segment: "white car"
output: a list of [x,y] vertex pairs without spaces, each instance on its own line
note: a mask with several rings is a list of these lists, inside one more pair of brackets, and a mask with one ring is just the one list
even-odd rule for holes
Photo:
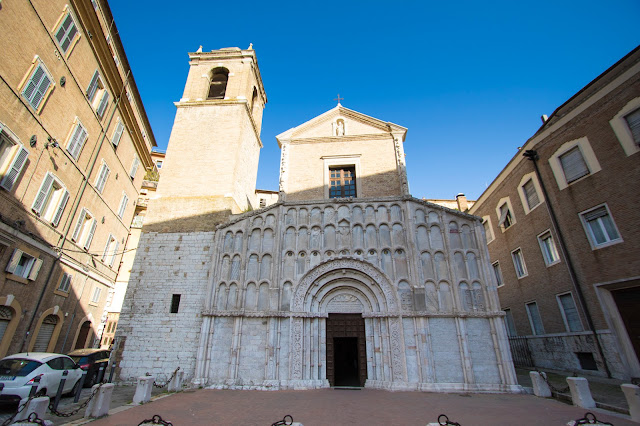
[[22,399],[29,396],[35,377],[40,377],[40,382],[37,389],[36,395],[43,396],[55,397],[64,371],[68,371],[62,394],[74,392],[79,384],[83,371],[69,356],[52,353],[32,352],[15,354],[4,358],[0,361],[0,401],[18,402]]

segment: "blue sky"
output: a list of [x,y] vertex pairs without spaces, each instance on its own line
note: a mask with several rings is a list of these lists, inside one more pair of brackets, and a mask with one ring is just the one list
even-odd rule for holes
[[452,198],[460,191],[475,200],[541,124],[540,116],[551,112],[640,43],[640,0],[528,2],[508,1],[481,2],[383,1],[201,1],[183,0],[179,2],[111,0],[110,5],[160,150],[166,149],[175,113],[173,102],[180,100],[188,71],[188,52],[236,46],[245,49],[253,42],[268,98],[261,135],[263,142],[257,188],[277,190],[279,153],[275,136],[334,107],[339,92],[346,107],[408,128],[405,148],[411,193],[418,198]]

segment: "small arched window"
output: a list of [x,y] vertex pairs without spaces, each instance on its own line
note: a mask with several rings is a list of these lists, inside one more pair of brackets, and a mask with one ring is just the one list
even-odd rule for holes
[[215,68],[212,72],[210,83],[209,91],[207,99],[224,99],[225,95],[228,78],[229,71],[224,68]]

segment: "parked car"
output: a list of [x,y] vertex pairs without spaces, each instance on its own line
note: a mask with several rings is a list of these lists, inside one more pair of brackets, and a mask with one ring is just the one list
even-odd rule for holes
[[11,355],[0,360],[0,401],[17,402],[29,396],[35,377],[41,377],[36,393],[39,396],[55,397],[65,369],[68,373],[62,393],[71,393],[76,391],[82,375],[82,369],[67,355],[51,353],[31,352]]
[[103,349],[84,348],[86,349],[78,349],[68,353],[68,356],[79,365],[82,370],[87,371],[87,376],[84,383],[84,387],[90,387],[97,383],[99,376],[99,371],[101,367],[104,367],[105,373],[109,361],[110,351]]

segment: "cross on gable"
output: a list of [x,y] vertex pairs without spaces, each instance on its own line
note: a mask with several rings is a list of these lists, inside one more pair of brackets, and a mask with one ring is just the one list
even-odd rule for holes
[[340,101],[345,99],[343,98],[341,98],[338,92],[337,96],[338,97],[333,99],[333,100],[338,102],[339,106],[340,105]]

